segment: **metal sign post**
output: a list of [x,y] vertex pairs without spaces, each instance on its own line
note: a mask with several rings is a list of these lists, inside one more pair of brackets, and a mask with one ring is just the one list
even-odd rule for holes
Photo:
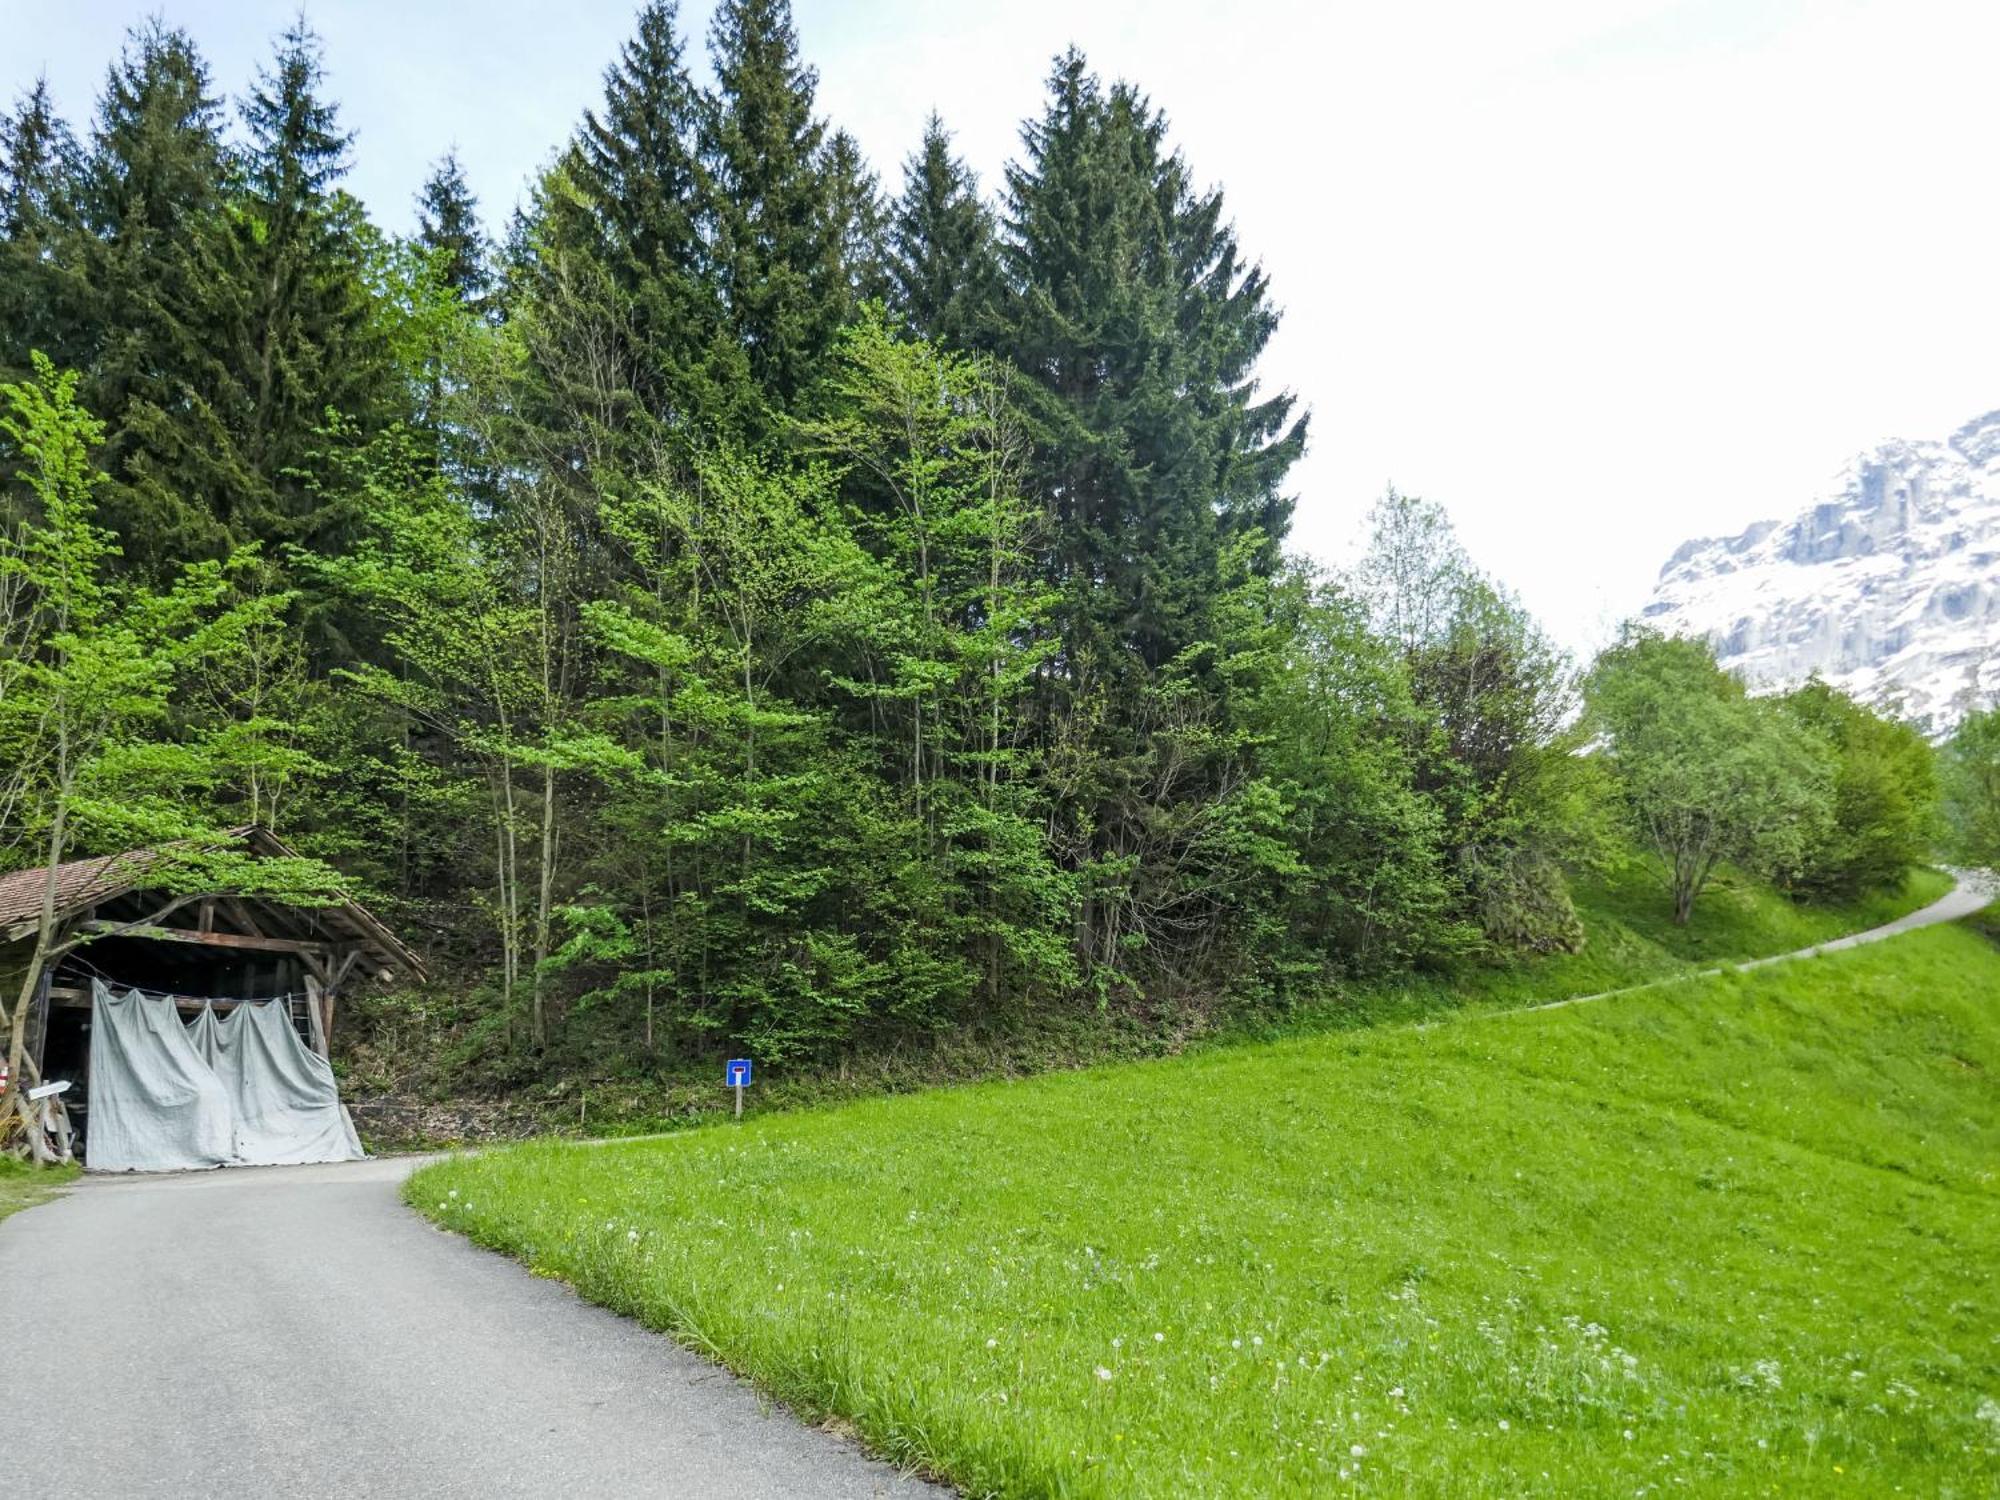
[[727,1062],[725,1068],[725,1085],[733,1089],[735,1094],[734,1106],[735,1118],[740,1120],[743,1112],[744,1090],[752,1081],[752,1064],[750,1059],[734,1059]]

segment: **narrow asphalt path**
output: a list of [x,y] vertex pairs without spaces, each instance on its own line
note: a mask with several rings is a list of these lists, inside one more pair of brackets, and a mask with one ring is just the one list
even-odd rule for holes
[[[1756,969],[1875,943],[1913,930],[1961,919],[1983,909],[2000,896],[2000,882],[1990,870],[1950,870],[1954,888],[1935,902],[1879,926],[1797,950],[1688,973],[1673,974],[1643,984],[1520,1007],[1528,1011],[1550,1010],[1628,995],[1694,979],[1714,977],[1728,971]],[[1481,1014],[1509,1014],[1506,1009]]]
[[335,1165],[83,1180],[65,1197],[0,1222],[0,1341],[14,1377],[0,1495],[231,1499],[235,1497],[537,1497],[686,1497],[690,1500],[845,1500],[946,1495],[868,1459],[853,1445],[768,1406],[742,1382],[674,1344],[419,1219],[397,1197],[410,1158]]

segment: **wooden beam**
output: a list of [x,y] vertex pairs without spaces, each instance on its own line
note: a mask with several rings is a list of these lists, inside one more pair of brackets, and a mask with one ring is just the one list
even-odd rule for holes
[[[179,1011],[192,1013],[211,1005],[220,1011],[245,1003],[265,1003],[258,998],[248,1001],[226,997],[196,997],[171,995]],[[73,1009],[90,1007],[93,1002],[93,991],[72,986],[54,986],[49,991],[51,1004],[58,1008]]]
[[107,920],[93,920],[81,924],[86,931],[157,941],[178,942],[211,947],[285,953],[330,953],[330,945],[299,940],[143,925],[129,925]]
[[241,899],[233,896],[225,896],[221,898],[224,908],[247,935],[260,937],[266,936],[264,930]]

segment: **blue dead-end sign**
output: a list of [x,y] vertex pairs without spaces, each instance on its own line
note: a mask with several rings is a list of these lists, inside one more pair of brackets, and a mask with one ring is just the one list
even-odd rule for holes
[[750,1086],[752,1079],[752,1062],[748,1059],[734,1059],[726,1062],[726,1086],[737,1088]]

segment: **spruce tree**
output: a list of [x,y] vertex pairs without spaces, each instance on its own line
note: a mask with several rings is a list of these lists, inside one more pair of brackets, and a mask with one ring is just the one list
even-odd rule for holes
[[445,285],[468,307],[481,308],[492,284],[491,245],[479,222],[478,207],[454,148],[435,165],[419,193],[419,244],[434,257]]
[[73,330],[64,312],[67,290],[60,275],[60,261],[74,241],[80,156],[68,126],[56,112],[44,76],[21,99],[13,113],[0,123],[0,382],[28,371],[32,351],[40,349],[61,364],[70,364]]
[[886,257],[887,215],[877,175],[867,163],[854,137],[843,129],[831,136],[825,154],[831,217],[839,235],[840,259],[845,275],[848,297],[842,320],[849,320],[863,303],[887,301],[890,289]]
[[1073,49],[1056,65],[1045,115],[1024,129],[1025,159],[1008,169],[1004,253],[1013,288],[1000,346],[1039,388],[1036,469],[1059,517],[1058,570],[1072,597],[1072,620],[1107,662],[1128,650],[1148,668],[1159,668],[1204,634],[1228,539],[1254,527],[1265,537],[1257,561],[1275,566],[1291,508],[1280,486],[1304,446],[1305,424],[1288,393],[1259,398],[1253,367],[1278,322],[1261,269],[1243,262],[1218,191],[1196,192],[1183,159],[1166,146],[1166,119],[1127,84],[1105,89]]
[[187,35],[155,20],[130,34],[101,94],[79,201],[85,228],[74,259],[77,335],[68,356],[88,372],[86,403],[106,424],[107,438],[97,459],[110,477],[100,496],[101,515],[119,538],[127,567],[159,577],[176,561],[221,556],[235,538],[244,496],[256,487],[238,446],[246,394],[226,356],[227,332],[241,315],[241,292],[227,242],[227,196],[231,167],[220,135],[221,111],[207,67]]
[[238,534],[299,543],[320,551],[337,550],[348,518],[323,503],[311,479],[326,444],[327,410],[339,412],[345,434],[358,439],[406,412],[366,275],[373,233],[356,201],[337,189],[349,166],[350,135],[340,128],[337,108],[325,95],[321,42],[301,18],[280,37],[276,56],[241,107],[248,142],[243,158],[244,191],[236,220],[235,249],[247,299],[236,354],[250,403],[242,444],[257,481]]
[[888,231],[887,272],[891,290],[890,301],[908,327],[922,337],[962,349],[974,348],[999,296],[999,268],[991,213],[980,199],[975,176],[951,151],[951,138],[935,111],[928,119],[921,146],[905,163],[905,187],[895,206]]
[[716,271],[731,331],[746,355],[750,372],[764,401],[780,410],[791,408],[817,377],[849,308],[850,290],[842,258],[844,234],[825,154],[826,128],[814,114],[817,72],[801,62],[789,0],[723,0],[709,35],[718,88],[706,111],[702,154],[711,180],[711,212]]
[[701,425],[731,427],[747,393],[747,378],[725,332],[720,299],[709,272],[703,219],[709,190],[698,150],[703,100],[689,76],[673,0],[654,0],[641,10],[634,35],[605,74],[603,106],[587,113],[569,150],[539,191],[532,219],[517,238],[514,273],[522,296],[545,305],[598,301],[597,323],[620,349],[621,379],[630,385],[643,418],[683,437]]

